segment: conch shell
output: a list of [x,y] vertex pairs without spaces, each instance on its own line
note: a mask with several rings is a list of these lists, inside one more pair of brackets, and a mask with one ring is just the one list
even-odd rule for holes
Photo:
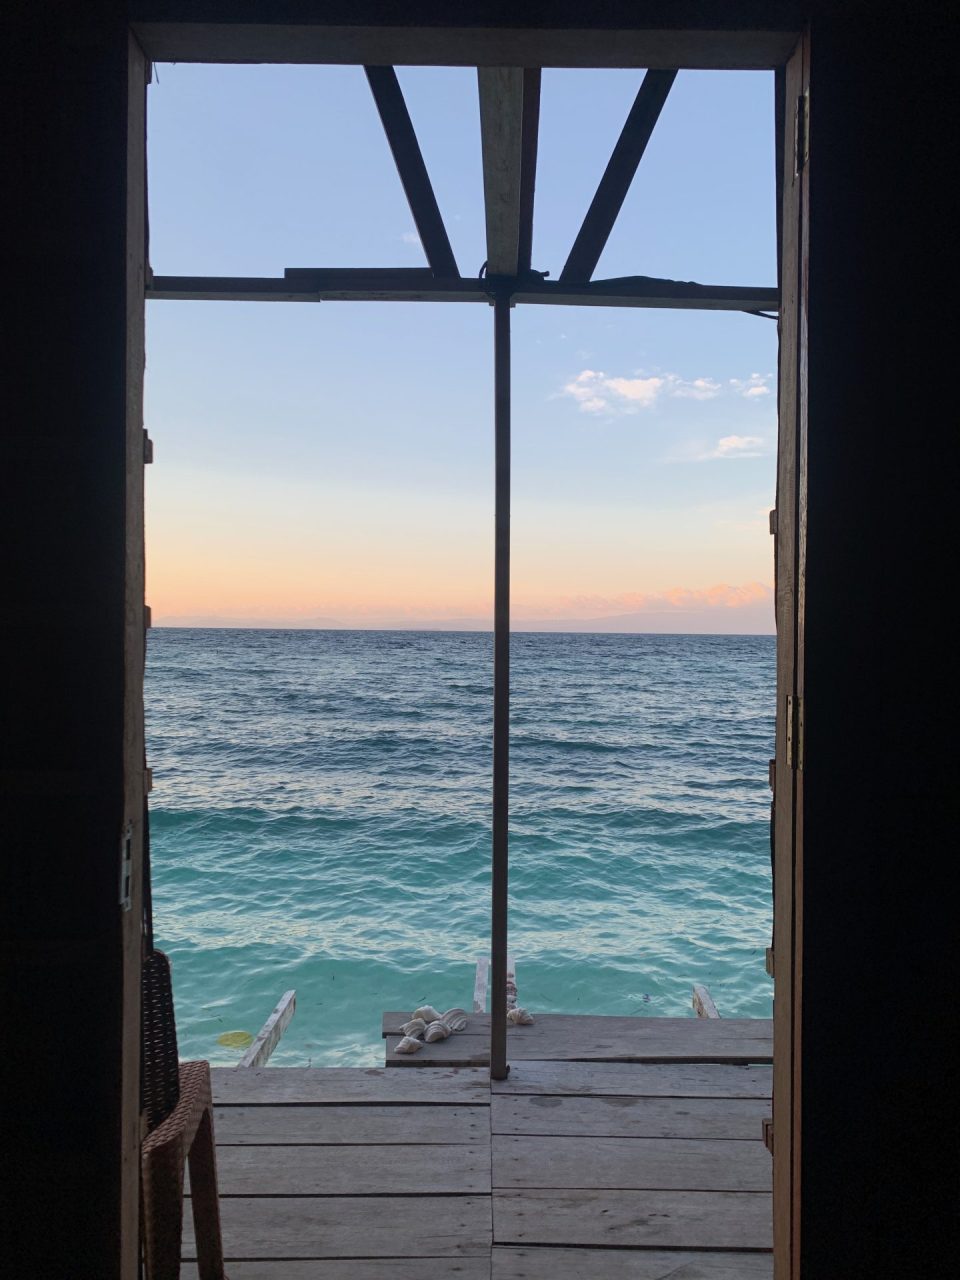
[[422,1036],[426,1030],[427,1024],[423,1018],[415,1017],[400,1026],[404,1036],[416,1038]]
[[429,1043],[446,1039],[450,1036],[452,1032],[450,1027],[443,1021],[438,1019],[431,1022],[427,1028],[424,1037],[425,1041]]
[[439,1020],[451,1029],[452,1032],[458,1032],[464,1030],[467,1025],[467,1015],[464,1009],[458,1007],[450,1009],[441,1015]]
[[404,1035],[399,1041],[395,1047],[395,1052],[401,1054],[412,1054],[418,1052],[422,1046],[423,1042],[417,1037],[408,1035]]
[[421,1019],[427,1024],[441,1019],[442,1015],[435,1009],[431,1006],[422,1006],[414,1011],[411,1017],[412,1020]]
[[524,1008],[516,1006],[508,1009],[506,1017],[509,1024],[514,1025],[531,1025],[535,1022],[533,1016]]

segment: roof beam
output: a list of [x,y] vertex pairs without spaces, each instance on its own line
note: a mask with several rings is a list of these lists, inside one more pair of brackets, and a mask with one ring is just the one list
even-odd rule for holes
[[521,142],[520,197],[519,205],[518,274],[522,275],[530,271],[532,263],[533,225],[540,110],[541,68],[526,68],[523,73],[523,86]]
[[365,71],[423,248],[434,277],[457,278],[459,272],[407,107],[394,68],[390,66],[366,66]]
[[645,76],[573,246],[560,276],[562,282],[585,282],[590,280],[602,253],[677,74],[675,70],[648,71]]
[[[428,268],[345,269],[289,268],[282,278],[153,276],[146,290],[147,299],[245,301],[454,301],[490,303],[491,295],[476,278],[437,279]],[[581,283],[568,283],[531,279],[519,285],[512,299],[518,303],[741,311],[775,311],[780,303],[777,288],[718,286],[640,276]]]
[[478,76],[487,250],[486,273],[492,276],[515,277],[518,272],[521,211],[521,177],[523,146],[523,69],[516,67],[478,67]]

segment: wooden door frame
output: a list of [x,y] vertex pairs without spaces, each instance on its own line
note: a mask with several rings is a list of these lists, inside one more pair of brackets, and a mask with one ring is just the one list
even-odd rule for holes
[[[124,1012],[122,1210],[124,1233],[122,1277],[132,1280],[136,1273],[139,1113],[135,1082],[139,1082],[139,864],[142,836],[139,811],[143,793],[143,586],[142,377],[144,356],[145,184],[145,91],[150,61],[450,65],[633,66],[651,68],[769,69],[784,85],[783,137],[779,148],[781,306],[776,560],[777,640],[776,789],[775,793],[774,1246],[776,1280],[797,1280],[800,1273],[800,1023],[802,984],[802,737],[797,737],[803,694],[803,588],[805,564],[806,426],[806,277],[809,211],[807,165],[797,173],[794,161],[795,109],[809,82],[809,36],[788,20],[763,31],[728,24],[718,4],[716,26],[706,31],[694,26],[637,30],[464,28],[306,25],[189,21],[191,5],[184,0],[184,21],[175,22],[150,20],[149,7],[130,27],[129,99],[127,169],[128,264],[127,273],[127,599],[125,637],[125,808],[132,825],[137,906],[124,933]],[[788,723],[788,705],[794,710],[792,738]]]

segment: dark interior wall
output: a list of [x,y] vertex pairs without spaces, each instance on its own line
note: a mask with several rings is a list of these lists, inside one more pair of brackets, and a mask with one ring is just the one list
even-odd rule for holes
[[3,1258],[17,1276],[108,1277],[117,1273],[120,1138],[120,972],[119,851],[122,817],[124,477],[126,39],[123,6],[94,3],[62,22],[52,6],[6,9],[2,36],[4,235],[3,413],[0,434],[0,537],[2,541],[2,661],[0,665],[0,955],[2,959],[4,1196]]
[[824,6],[811,25],[809,482],[805,676],[802,1201],[804,1278],[942,1275],[947,1184],[938,1179],[947,1063],[940,951],[956,927],[944,888],[944,857],[957,841],[948,824],[948,797],[956,793],[947,728],[953,664],[943,610],[957,576],[949,522],[956,507],[954,469],[948,461],[948,437],[953,435],[949,299],[944,288],[955,237],[955,204],[946,199],[944,157],[956,128],[946,110],[946,7]]
[[[913,11],[904,23],[891,6],[823,6],[813,14],[811,114],[810,425],[806,639],[803,1168],[804,1278],[936,1275],[937,1186],[930,1171],[941,1141],[945,1024],[937,946],[954,928],[938,865],[947,843],[949,661],[942,614],[956,570],[947,522],[956,505],[945,443],[951,430],[947,298],[940,275],[950,257],[953,213],[944,192],[944,33]],[[67,20],[57,4],[13,4],[2,44],[7,186],[5,388],[0,465],[3,589],[0,944],[3,959],[7,1141],[17,1154],[4,1249],[25,1274],[109,1277],[116,1265],[119,1043],[118,842],[122,812],[124,197],[126,14],[120,0],[92,0]]]

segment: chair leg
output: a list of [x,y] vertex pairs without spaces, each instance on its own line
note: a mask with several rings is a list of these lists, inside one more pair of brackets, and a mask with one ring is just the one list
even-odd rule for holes
[[[184,1174],[182,1154],[164,1148],[146,1156],[142,1166],[144,1218],[144,1265],[146,1280],[179,1280],[180,1272],[183,1214],[183,1192]],[[163,1206],[160,1212],[154,1211],[153,1206]]]
[[224,1265],[218,1193],[212,1109],[206,1108],[200,1121],[189,1155],[190,1181],[197,1255],[199,1280],[224,1280]]

